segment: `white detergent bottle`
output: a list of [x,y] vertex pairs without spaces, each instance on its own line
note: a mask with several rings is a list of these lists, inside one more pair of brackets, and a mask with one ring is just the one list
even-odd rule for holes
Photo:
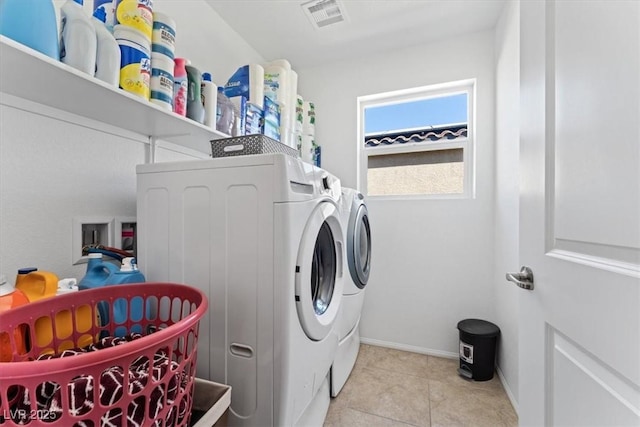
[[70,293],[79,291],[77,284],[77,280],[74,278],[65,278],[58,281],[58,288],[56,294],[56,296],[62,295]]
[[96,60],[95,77],[117,88],[119,85],[120,67],[121,55],[120,48],[114,37],[105,25],[106,13],[103,8],[96,9],[91,20],[96,32],[97,41]]
[[61,17],[60,60],[64,63],[73,67],[92,76],[95,75],[97,44],[96,31],[88,15],[84,12],[83,5],[83,0],[67,0],[61,9]]
[[218,88],[216,84],[212,82],[212,78],[210,73],[203,73],[202,75],[201,92],[202,100],[205,111],[204,125],[216,129],[217,104],[217,100]]

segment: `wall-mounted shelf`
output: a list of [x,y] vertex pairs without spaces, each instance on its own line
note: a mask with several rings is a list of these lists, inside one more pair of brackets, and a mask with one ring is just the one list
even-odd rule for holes
[[210,154],[210,140],[229,137],[213,129],[175,114],[134,95],[108,85],[99,80],[3,36],[0,36],[0,92],[58,109],[156,139],[162,139],[205,153]]

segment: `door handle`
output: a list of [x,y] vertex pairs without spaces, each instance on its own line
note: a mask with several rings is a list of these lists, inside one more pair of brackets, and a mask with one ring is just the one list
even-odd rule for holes
[[519,273],[506,273],[506,279],[514,283],[521,288],[528,290],[534,290],[534,278],[532,270],[526,266],[522,266]]

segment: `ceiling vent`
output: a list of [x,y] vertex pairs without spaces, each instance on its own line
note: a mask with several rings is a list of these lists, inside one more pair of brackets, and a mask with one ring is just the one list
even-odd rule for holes
[[314,27],[318,29],[324,28],[328,26],[342,22],[346,22],[347,18],[344,5],[338,0],[312,0],[301,5],[304,12],[311,22]]

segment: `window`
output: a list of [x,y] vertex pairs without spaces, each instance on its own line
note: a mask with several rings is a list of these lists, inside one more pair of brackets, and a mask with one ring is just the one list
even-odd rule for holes
[[358,98],[360,131],[358,140],[360,153],[359,175],[360,187],[368,196],[473,197],[473,154],[474,144],[473,131],[474,81],[464,81],[367,96]]

